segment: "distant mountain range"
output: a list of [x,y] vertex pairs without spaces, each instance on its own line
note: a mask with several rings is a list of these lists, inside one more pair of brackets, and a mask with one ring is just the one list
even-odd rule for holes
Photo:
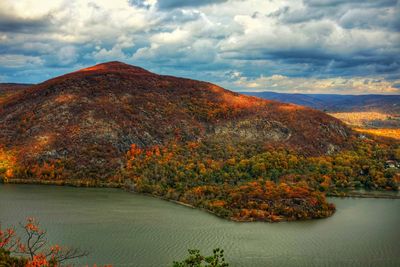
[[264,92],[241,92],[241,93],[266,99],[306,106],[316,109],[328,112],[354,112],[369,111],[381,112],[391,114],[400,114],[400,95],[349,95],[327,94],[301,94],[279,93],[266,91]]

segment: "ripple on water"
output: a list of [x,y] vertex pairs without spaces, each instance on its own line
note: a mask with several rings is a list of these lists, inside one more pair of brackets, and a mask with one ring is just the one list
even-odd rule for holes
[[15,224],[29,216],[36,216],[48,230],[50,240],[54,243],[78,246],[90,250],[90,256],[80,260],[78,264],[104,264],[111,263],[115,266],[168,266],[172,261],[185,257],[189,248],[199,248],[206,254],[210,254],[212,248],[220,247],[226,250],[226,257],[232,266],[390,266],[400,266],[400,252],[398,228],[400,224],[400,200],[362,199],[329,199],[337,205],[337,213],[328,219],[300,222],[270,224],[266,223],[236,223],[221,219],[207,213],[153,198],[112,189],[78,188],[45,186],[11,185],[0,185],[0,220],[4,224]]

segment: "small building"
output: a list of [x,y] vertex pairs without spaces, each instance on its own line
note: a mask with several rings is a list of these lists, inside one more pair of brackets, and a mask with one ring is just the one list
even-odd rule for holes
[[385,168],[399,168],[400,163],[396,162],[398,161],[391,160],[387,160],[385,163]]

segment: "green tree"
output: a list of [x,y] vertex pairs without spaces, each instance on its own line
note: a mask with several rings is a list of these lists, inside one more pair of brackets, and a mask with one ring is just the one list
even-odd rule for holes
[[225,267],[229,266],[229,264],[225,262],[224,254],[224,250],[220,249],[221,248],[217,248],[213,250],[213,255],[209,256],[204,256],[200,254],[200,250],[194,249],[190,249],[188,250],[189,254],[189,256],[184,260],[180,262],[175,262],[173,263],[173,267]]
[[14,257],[9,254],[11,254],[10,251],[0,248],[0,266],[8,266],[19,267],[23,267],[26,265],[27,261],[27,259],[22,258]]

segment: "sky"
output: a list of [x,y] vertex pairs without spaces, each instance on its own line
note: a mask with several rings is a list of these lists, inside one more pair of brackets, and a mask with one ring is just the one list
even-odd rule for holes
[[400,0],[190,0],[0,0],[0,82],[38,83],[59,75],[99,63],[116,60],[145,68],[153,72],[209,81],[235,91],[266,91],[302,93],[373,94],[400,94]]

